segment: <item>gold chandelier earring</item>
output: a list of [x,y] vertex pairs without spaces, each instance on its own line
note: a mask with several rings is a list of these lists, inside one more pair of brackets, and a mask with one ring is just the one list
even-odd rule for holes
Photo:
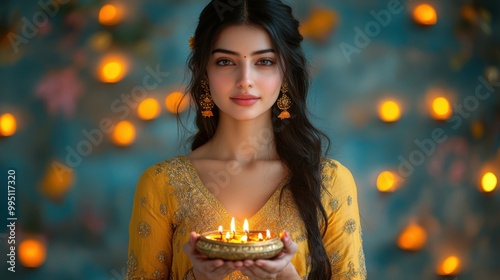
[[203,80],[201,81],[201,85],[204,90],[205,93],[200,96],[200,105],[203,109],[202,112],[202,116],[206,118],[207,117],[212,117],[213,115],[212,108],[214,107],[214,103],[212,98],[208,84],[208,80]]
[[291,100],[286,94],[288,91],[287,85],[283,84],[281,87],[282,96],[277,100],[277,104],[278,108],[283,111],[278,115],[278,118],[283,119],[281,120],[290,118],[290,114],[287,110],[290,108],[291,104]]

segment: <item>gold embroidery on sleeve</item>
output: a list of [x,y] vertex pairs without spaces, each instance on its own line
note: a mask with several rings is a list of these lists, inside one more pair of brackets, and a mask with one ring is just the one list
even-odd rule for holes
[[132,279],[133,274],[134,274],[137,269],[137,260],[135,256],[134,251],[132,250],[128,258],[127,263],[127,268],[126,272],[127,276],[127,279]]
[[153,274],[155,280],[164,280],[168,279],[166,278],[166,274],[163,272],[159,272],[161,271],[156,270]]
[[151,228],[149,224],[143,221],[141,221],[138,226],[138,232],[139,236],[144,238],[148,236],[150,234]]
[[339,203],[337,199],[332,199],[329,204],[330,208],[334,211],[337,211],[339,208]]
[[167,214],[167,209],[166,205],[162,203],[161,205],[160,203],[160,213],[166,216]]
[[352,198],[350,194],[347,198],[348,207],[349,206],[351,206],[352,202]]
[[348,265],[349,268],[347,272],[342,273],[341,276],[349,280],[350,280],[357,276],[358,273],[359,272],[354,269],[354,263],[350,261]]
[[162,263],[167,264],[167,253],[165,251],[161,251],[159,252],[158,252],[157,256],[157,260],[161,262]]
[[333,265],[338,264],[340,262],[341,258],[341,256],[339,252],[333,252],[329,257],[330,260],[330,264]]
[[362,247],[361,246],[358,255],[359,253],[359,272],[362,280],[366,279],[367,275],[367,273],[365,261],[365,257],[364,252]]
[[347,220],[343,228],[343,229],[346,233],[351,234],[355,232],[356,228],[356,221],[354,219],[351,219]]
[[141,205],[142,207],[146,207],[147,199],[146,197],[142,196],[140,200]]

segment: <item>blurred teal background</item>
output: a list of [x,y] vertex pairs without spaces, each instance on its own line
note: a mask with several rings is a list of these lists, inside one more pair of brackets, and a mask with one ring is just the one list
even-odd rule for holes
[[[500,178],[500,3],[494,0],[460,1],[359,1],[288,1],[302,25],[305,52],[310,62],[313,79],[309,100],[315,123],[331,137],[333,146],[329,154],[348,167],[356,178],[363,231],[368,279],[500,279],[500,196],[496,180],[488,180],[496,189],[488,193],[479,190],[482,175],[488,172]],[[41,1],[1,1],[0,17],[0,113],[4,118],[0,125],[7,129],[6,113],[16,118],[17,128],[14,135],[0,137],[0,177],[2,182],[0,220],[8,226],[10,217],[17,217],[15,230],[16,252],[15,274],[8,271],[9,238],[13,233],[4,225],[0,231],[0,259],[2,264],[1,279],[124,279],[128,240],[128,226],[136,183],[142,171],[152,164],[179,154],[187,153],[187,137],[193,133],[193,114],[187,110],[179,114],[186,128],[178,125],[175,115],[166,109],[165,98],[175,92],[183,91],[186,83],[186,59],[190,50],[188,40],[193,33],[198,15],[207,2],[196,0]],[[114,82],[102,82],[98,74],[103,58],[118,54],[127,67],[123,77]],[[114,144],[110,128],[125,120],[133,124],[136,133],[133,143],[123,146]],[[432,97],[445,96],[454,110],[447,120],[436,120],[428,114]],[[417,24],[413,17],[414,8],[423,2],[432,5],[437,13],[437,22],[432,25]],[[378,115],[379,104],[388,98],[399,105],[402,117],[391,123],[381,121]],[[138,103],[147,98],[155,98],[160,106],[159,116],[152,120],[141,120],[137,114]],[[409,239],[414,249],[402,249],[397,240],[409,225],[417,225],[426,234],[425,242],[411,234]],[[390,193],[377,190],[377,176],[384,170],[394,171],[398,185]],[[114,4],[119,8],[117,22],[110,25],[99,23],[99,14],[104,4]],[[448,276],[438,276],[436,270],[446,257],[454,255],[459,259],[458,268]],[[15,170],[15,216],[8,215],[8,170]],[[35,267],[20,261],[24,255]],[[146,86],[144,79],[149,76],[152,87]],[[38,249],[37,244],[46,249],[46,257]],[[392,178],[385,177],[378,182],[388,183]]]

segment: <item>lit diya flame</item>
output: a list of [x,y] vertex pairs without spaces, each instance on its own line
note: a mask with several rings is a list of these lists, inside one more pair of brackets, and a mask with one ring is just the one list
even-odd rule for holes
[[223,239],[223,228],[221,224],[219,227],[219,231],[221,240]]
[[244,231],[248,236],[249,230],[249,225],[247,220],[245,218],[244,223]]
[[266,231],[266,240],[269,240],[271,236],[270,234],[270,230],[268,228]]
[[258,233],[258,237],[259,241],[263,241],[263,237],[261,233]]
[[235,234],[236,230],[235,227],[235,223],[234,216],[231,221],[231,223],[230,227],[231,231],[233,234],[233,238],[235,238]]

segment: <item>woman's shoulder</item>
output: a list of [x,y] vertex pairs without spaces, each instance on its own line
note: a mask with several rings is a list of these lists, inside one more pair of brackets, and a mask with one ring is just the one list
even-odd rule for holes
[[143,174],[154,175],[161,175],[159,174],[168,175],[174,171],[178,171],[184,169],[189,166],[189,158],[184,155],[179,155],[172,157],[155,163],[146,168],[143,172]]
[[354,179],[352,174],[350,170],[344,165],[336,159],[328,158],[323,158],[321,164],[321,170],[322,180],[325,187],[331,192],[340,192],[338,191],[346,192],[353,191],[356,187]]
[[147,167],[141,174],[138,181],[139,185],[158,185],[161,181],[162,185],[168,184],[173,179],[180,179],[185,177],[185,175],[189,173],[189,158],[183,155],[178,155],[173,157],[157,162]]

